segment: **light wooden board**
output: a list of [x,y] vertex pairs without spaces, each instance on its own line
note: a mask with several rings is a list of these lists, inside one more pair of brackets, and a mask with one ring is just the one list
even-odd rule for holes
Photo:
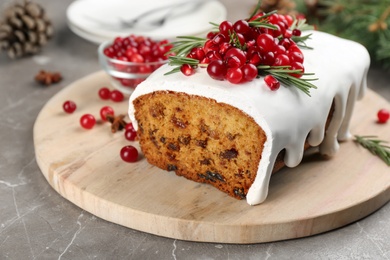
[[[100,100],[97,94],[98,88],[110,84],[107,76],[102,72],[97,72],[72,84],[61,91],[45,105],[36,120],[34,128],[34,140],[37,162],[49,184],[62,196],[80,207],[103,219],[134,229],[162,236],[185,240],[224,243],[256,243],[304,237],[338,228],[367,216],[390,200],[390,169],[386,164],[352,141],[342,143],[339,153],[333,158],[325,159],[315,154],[308,156],[300,166],[292,169],[286,168],[273,175],[271,179],[269,196],[263,204],[256,206],[249,206],[244,200],[240,201],[232,198],[208,185],[196,183],[177,176],[173,173],[160,170],[148,164],[144,158],[133,164],[125,163],[120,159],[119,152],[122,147],[131,143],[125,139],[122,132],[111,134],[109,124],[100,123],[91,130],[84,130],[79,125],[79,117],[86,112],[98,116],[100,108],[105,105],[111,105],[117,113],[127,113],[127,101],[120,103]],[[390,108],[389,103],[373,92],[369,90],[364,99],[357,104],[352,123],[352,133],[362,135],[377,135],[383,139],[390,141],[390,124],[382,125],[376,123],[376,111],[384,107]],[[79,108],[72,114],[65,114],[62,110],[62,103],[69,99],[75,101]]]

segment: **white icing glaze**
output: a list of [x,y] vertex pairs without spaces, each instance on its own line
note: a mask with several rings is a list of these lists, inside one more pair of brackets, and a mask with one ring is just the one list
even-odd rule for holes
[[[267,197],[269,182],[275,160],[281,150],[286,149],[284,161],[288,167],[295,167],[301,162],[304,150],[304,143],[307,137],[310,145],[315,146],[320,146],[320,152],[327,155],[332,155],[336,153],[339,145],[338,140],[348,139],[350,135],[348,129],[355,101],[363,96],[366,86],[366,77],[370,62],[369,56],[366,49],[360,44],[333,36],[322,32],[312,31],[312,37],[307,41],[307,45],[314,48],[313,50],[302,49],[305,59],[304,64],[306,72],[314,72],[317,80],[313,82],[319,89],[311,89],[311,98],[296,88],[282,86],[276,91],[270,91],[261,78],[248,83],[235,85],[225,81],[217,81],[210,78],[204,68],[200,69],[194,75],[187,77],[180,73],[163,76],[173,68],[167,65],[158,70],[136,88],[129,100],[129,117],[137,128],[132,101],[141,95],[160,90],[169,90],[207,97],[223,103],[229,104],[240,109],[253,118],[264,131],[267,137],[255,181],[251,186],[247,195],[247,203],[253,206],[264,201]],[[335,100],[335,112],[325,135],[324,131],[325,125],[333,100]]]

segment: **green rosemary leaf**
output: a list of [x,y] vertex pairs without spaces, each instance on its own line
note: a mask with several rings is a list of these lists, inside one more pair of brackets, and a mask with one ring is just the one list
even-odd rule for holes
[[163,75],[168,75],[173,74],[179,72],[180,72],[180,67],[175,67],[175,68],[168,72]]
[[173,46],[169,52],[166,55],[173,54],[177,56],[184,56],[188,53],[195,47],[203,46],[207,39],[193,36],[179,36],[176,38],[181,40],[179,40],[171,43]]
[[188,64],[192,66],[195,66],[199,64],[199,61],[196,59],[185,57],[176,56],[173,56],[169,57],[169,65],[176,66],[180,66],[184,64]]
[[[299,70],[293,70],[284,68],[287,66],[281,66],[275,67],[269,66],[270,68],[264,70],[265,74],[269,74],[275,77],[278,81],[287,86],[291,87],[293,86],[297,88],[302,91],[309,96],[311,96],[310,93],[310,89],[316,89],[317,87],[308,81],[313,81],[318,79],[314,78],[297,78],[293,76],[290,75],[290,73],[299,74],[302,72]],[[311,73],[307,74],[310,75],[314,75]]]
[[255,16],[258,12],[261,6],[261,1],[258,1],[256,6],[250,16],[248,20],[249,20]]
[[188,64],[192,66],[198,66],[199,62],[197,59],[187,58],[189,57],[177,56],[171,56],[167,59],[169,59],[169,63],[168,64],[172,66],[175,66],[175,68],[168,72],[163,75],[167,75],[172,74],[178,72],[179,72],[182,65],[184,64]]
[[382,159],[389,167],[390,165],[390,146],[389,146],[385,144],[389,143],[383,140],[377,139],[379,137],[375,136],[363,136],[355,135],[355,139],[354,141],[358,143],[375,155]]
[[266,28],[274,30],[278,29],[277,28],[276,26],[265,21],[258,21],[254,20],[256,21],[251,21],[250,20],[249,25],[253,27]]
[[219,29],[219,24],[213,22],[209,22],[209,25],[210,23],[213,27],[213,30],[218,31]]
[[234,31],[230,33],[229,32],[230,39],[229,43],[234,45],[236,47],[242,50],[245,50],[246,46],[246,44],[242,45],[236,32]]
[[293,23],[290,28],[291,28],[291,30],[297,29],[301,31],[312,30],[315,28],[313,26],[306,23],[306,19],[294,19]]
[[277,13],[277,10],[272,10],[274,11],[271,11],[254,20],[252,21],[266,21],[264,20],[268,21],[268,17],[269,17],[274,14]]
[[184,39],[198,41],[205,41],[206,39],[201,37],[191,36],[177,36],[176,38],[180,39]]

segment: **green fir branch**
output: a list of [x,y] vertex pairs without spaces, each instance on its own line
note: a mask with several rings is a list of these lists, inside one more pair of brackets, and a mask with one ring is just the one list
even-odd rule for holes
[[373,1],[361,0],[318,0],[318,11],[315,17],[307,17],[312,23],[316,21],[318,29],[344,38],[359,42],[366,47],[370,54],[373,63],[381,66],[386,69],[390,68],[390,37],[388,37],[390,25],[390,0],[377,0]]
[[355,135],[355,139],[354,141],[361,145],[365,148],[367,149],[373,154],[379,157],[389,166],[390,166],[390,146],[387,145],[388,142],[381,140],[376,136],[363,136]]

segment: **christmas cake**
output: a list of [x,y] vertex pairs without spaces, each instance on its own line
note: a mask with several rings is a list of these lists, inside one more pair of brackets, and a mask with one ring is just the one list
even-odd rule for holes
[[[238,83],[226,78],[229,72],[225,73],[225,80],[218,80],[205,67],[189,73],[180,67],[183,73],[171,73],[172,65],[165,65],[156,71],[135,89],[129,100],[129,115],[138,133],[141,148],[148,162],[158,167],[197,182],[208,183],[236,198],[246,199],[248,204],[253,206],[266,200],[271,174],[285,165],[289,167],[295,167],[301,162],[305,149],[309,146],[318,146],[321,154],[332,156],[338,151],[339,141],[348,139],[350,135],[348,128],[355,101],[363,96],[366,86],[366,77],[370,61],[369,55],[364,47],[357,43],[318,31],[309,31],[305,33],[309,36],[305,43],[309,48],[302,48],[304,71],[315,73],[313,83],[316,87],[306,91],[294,86],[294,82],[284,80],[272,71],[268,71],[280,86],[275,87],[259,72],[254,79],[242,80]],[[187,69],[197,67],[188,60],[190,65]],[[283,64],[278,65],[283,69]]]

